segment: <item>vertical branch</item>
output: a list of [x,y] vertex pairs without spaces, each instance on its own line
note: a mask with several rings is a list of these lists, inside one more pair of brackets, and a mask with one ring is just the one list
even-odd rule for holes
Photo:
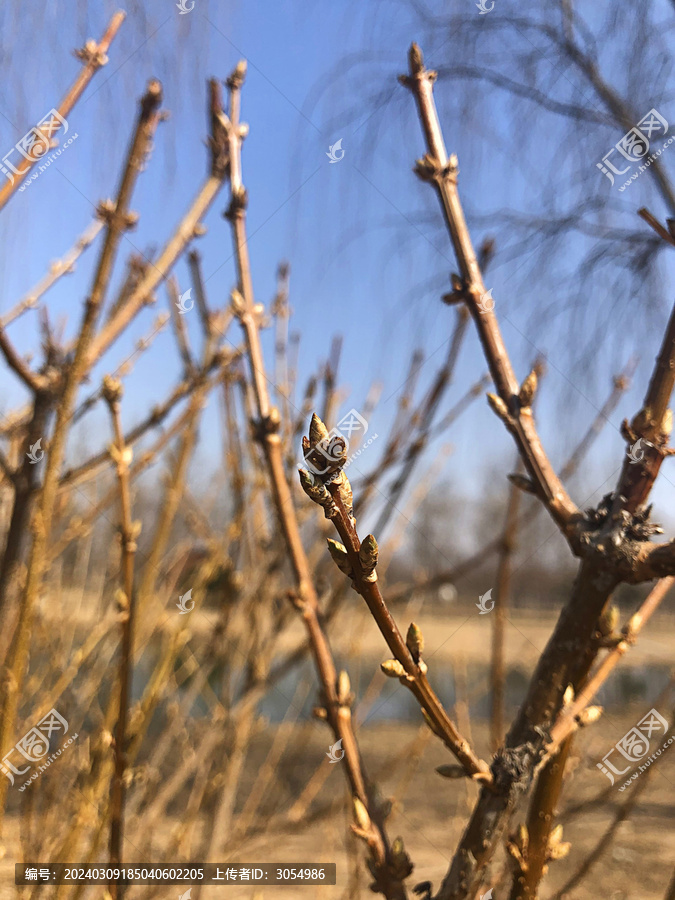
[[167,288],[171,317],[174,333],[179,351],[184,367],[185,378],[187,378],[194,374],[195,366],[191,354],[187,330],[184,318],[180,311],[179,289],[177,280],[175,276],[171,276],[167,282]]
[[512,484],[509,490],[507,508],[498,560],[495,605],[492,626],[491,681],[492,688],[491,703],[490,733],[491,747],[494,753],[501,746],[504,736],[504,711],[506,674],[505,670],[504,655],[506,613],[510,598],[513,555],[515,551],[521,496],[521,490]]
[[[132,454],[131,448],[126,446],[121,424],[120,407],[122,392],[121,381],[106,376],[103,387],[104,397],[109,409],[113,426],[114,442],[110,448],[110,454],[115,464],[120,496],[120,519],[122,594],[118,595],[118,605],[121,609],[121,642],[118,674],[119,703],[114,745],[114,770],[111,784],[109,857],[111,866],[119,866],[122,861],[125,793],[125,775],[127,764],[127,727],[129,700],[131,693],[135,602],[134,587],[134,560],[137,547],[136,540],[140,531],[140,522],[132,522],[129,470]],[[113,880],[108,886],[113,900],[122,896],[122,888]]]
[[413,868],[400,840],[390,846],[384,828],[384,815],[375,802],[367,785],[353,728],[350,707],[353,697],[346,671],[338,676],[331,651],[319,617],[318,600],[301,537],[292,497],[284,469],[282,446],[279,434],[280,418],[278,411],[270,403],[258,328],[262,309],[255,304],[246,231],[247,193],[242,182],[241,144],[249,129],[240,123],[241,90],[247,66],[242,60],[226,81],[230,96],[229,116],[222,115],[220,119],[228,135],[230,151],[230,177],[231,197],[226,216],[232,227],[238,287],[232,294],[232,305],[245,333],[256,411],[256,436],[264,453],[273,499],[293,569],[297,586],[293,601],[304,622],[322,687],[322,705],[316,712],[329,723],[336,738],[343,744],[345,767],[351,788],[355,823],[352,828],[366,843],[370,852],[370,867],[375,879],[373,888],[392,900],[403,900],[408,896],[403,881]]
[[278,265],[277,276],[277,288],[275,297],[270,311],[275,320],[275,382],[277,394],[280,399],[282,410],[282,420],[288,428],[292,422],[290,411],[290,395],[288,349],[288,336],[290,309],[288,301],[289,293],[289,272],[290,268],[288,262],[283,262]]
[[188,261],[191,273],[197,306],[201,321],[203,330],[205,334],[209,334],[211,330],[211,314],[207,302],[201,267],[201,256],[197,250],[193,248],[188,255]]

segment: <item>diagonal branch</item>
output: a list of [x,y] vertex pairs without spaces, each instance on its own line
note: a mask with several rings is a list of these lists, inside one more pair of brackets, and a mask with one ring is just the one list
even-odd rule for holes
[[457,299],[466,302],[475,323],[498,395],[492,402],[493,407],[515,439],[521,456],[538,494],[561,531],[572,541],[580,513],[555,473],[545,453],[534,424],[531,407],[532,391],[527,384],[520,386],[514,372],[494,313],[489,304],[481,301],[487,294],[480,269],[467,227],[457,188],[458,165],[456,156],[448,158],[433,97],[433,84],[437,73],[425,70],[419,48],[413,43],[409,56],[410,74],[399,78],[412,92],[416,100],[427,147],[427,155],[417,163],[417,175],[432,183],[437,190],[461,274],[455,285]]
[[[75,52],[84,64],[75,81],[57,108],[57,112],[62,119],[66,119],[98,70],[108,62],[107,52],[126,16],[123,11],[118,11],[112,17],[104,34],[99,42],[89,39],[83,49]],[[16,176],[0,188],[0,210],[2,210],[21,183],[24,177],[45,153],[30,159],[22,157],[22,161],[14,171]],[[36,128],[45,144],[51,146],[51,136],[59,130],[61,124],[50,125],[49,131]]]
[[98,216],[79,237],[71,249],[59,260],[54,261],[50,266],[49,272],[4,316],[0,318],[0,328],[4,328],[23,314],[25,310],[35,307],[40,299],[62,276],[73,272],[77,260],[84,251],[95,239],[104,226],[103,220]]
[[300,470],[301,485],[310,498],[323,507],[327,518],[331,519],[343,543],[329,542],[329,550],[339,568],[352,579],[353,587],[364,599],[394,658],[381,666],[389,677],[397,677],[415,696],[432,731],[440,737],[462,765],[466,774],[478,781],[489,783],[491,779],[486,762],[478,759],[467,741],[459,732],[449,717],[427,679],[427,665],[421,657],[422,639],[416,627],[412,625],[408,637],[404,640],[381,594],[377,580],[377,566],[378,548],[374,537],[369,534],[362,544],[356,531],[353,510],[351,486],[342,468],[346,458],[346,444],[329,443],[329,433],[323,422],[315,414],[312,419],[309,438],[303,441],[306,463],[316,471],[323,455],[331,460],[331,468],[324,474],[313,478],[304,468]]

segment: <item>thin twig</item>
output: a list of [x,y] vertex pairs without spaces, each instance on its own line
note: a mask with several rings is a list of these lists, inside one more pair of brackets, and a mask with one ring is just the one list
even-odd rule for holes
[[[75,81],[61,101],[57,109],[58,114],[62,119],[66,119],[98,70],[108,62],[107,52],[122,24],[126,15],[123,11],[118,11],[112,17],[104,34],[99,42],[90,39],[76,54],[84,64]],[[44,148],[41,154],[27,159],[22,156],[22,161],[14,171],[16,176],[13,180],[4,184],[0,191],[0,210],[3,209],[19,186],[24,177],[45,153]],[[61,128],[60,123],[52,123],[48,130],[35,128],[34,132],[39,132],[43,146],[52,147],[51,137]]]
[[258,328],[262,309],[255,304],[246,233],[247,194],[242,181],[241,146],[248,129],[240,123],[241,90],[247,66],[241,61],[227,80],[230,99],[228,116],[221,114],[220,121],[228,136],[229,143],[231,196],[227,216],[232,228],[238,286],[232,295],[232,305],[245,333],[256,409],[256,435],[264,454],[274,501],[295,576],[297,587],[293,600],[304,622],[322,687],[322,715],[330,725],[336,738],[342,742],[346,773],[349,780],[354,804],[355,832],[367,843],[371,857],[371,870],[375,877],[374,889],[392,900],[403,900],[408,896],[403,881],[412,868],[406,853],[397,843],[390,847],[384,827],[384,817],[376,805],[366,782],[352,725],[350,706],[352,698],[346,671],[338,677],[330,648],[319,617],[318,600],[299,530],[295,509],[284,469],[282,448],[279,434],[280,416],[270,403]]

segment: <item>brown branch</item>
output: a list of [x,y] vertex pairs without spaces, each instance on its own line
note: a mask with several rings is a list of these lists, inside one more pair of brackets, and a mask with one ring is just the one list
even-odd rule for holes
[[415,95],[429,153],[418,164],[417,173],[436,186],[462,275],[453,277],[455,299],[464,299],[472,312],[498,394],[489,397],[492,406],[514,437],[534,488],[575,553],[583,558],[571,597],[565,606],[533,674],[527,695],[492,765],[494,790],[483,789],[436,899],[455,900],[476,896],[484,870],[498,845],[519,791],[528,789],[542,751],[542,731],[560,708],[567,685],[580,688],[597,653],[598,645],[594,639],[597,621],[615,587],[624,579],[625,568],[630,568],[630,547],[614,540],[616,521],[601,505],[586,520],[569,498],[547,460],[533,424],[531,404],[537,381],[534,371],[519,387],[511,367],[471,244],[457,190],[457,159],[447,157],[431,91],[435,74],[425,71],[418,46],[413,45],[410,52],[410,74],[401,80]]
[[255,305],[246,231],[247,194],[242,182],[241,146],[248,129],[240,123],[241,88],[245,77],[246,64],[241,61],[227,80],[230,99],[228,116],[221,114],[219,119],[228,137],[229,145],[231,196],[227,216],[232,228],[238,288],[232,295],[232,305],[245,333],[257,416],[256,435],[264,454],[274,502],[298,587],[293,601],[303,619],[322,688],[322,704],[319,715],[327,720],[344,751],[345,770],[350,784],[354,807],[355,833],[365,841],[370,851],[372,871],[375,877],[374,889],[392,900],[404,900],[408,895],[403,881],[412,868],[406,853],[398,842],[390,847],[384,827],[384,816],[375,803],[365,778],[352,725],[350,705],[352,699],[347,674],[343,673],[338,677],[330,648],[319,617],[318,600],[300,533],[294,505],[284,468],[282,447],[278,432],[280,421],[279,413],[270,403],[258,328],[261,310]]
[[172,324],[176,341],[183,364],[186,375],[189,375],[194,372],[195,365],[191,354],[187,330],[183,315],[179,312],[179,289],[176,277],[172,275],[167,282],[167,288]]
[[[27,566],[27,576],[18,618],[6,660],[6,675],[0,688],[0,752],[5,753],[13,731],[20,689],[26,670],[34,605],[41,587],[46,564],[48,546],[58,489],[59,473],[65,451],[66,439],[78,388],[87,371],[87,354],[110,277],[116,252],[124,229],[130,226],[128,210],[133,190],[157,122],[157,110],[161,100],[161,88],[158,82],[152,80],[142,101],[118,190],[117,199],[108,218],[106,235],[90,296],[87,301],[72,361],[65,374],[56,409],[56,420],[48,454],[42,489],[32,522],[33,540]],[[4,784],[0,788],[0,817],[4,811],[6,788]]]
[[[586,432],[573,451],[561,470],[561,480],[568,480],[578,468],[617,405],[621,396],[629,385],[629,379],[634,370],[635,362],[631,359],[622,374],[613,378],[613,389]],[[441,572],[422,583],[390,592],[388,600],[390,605],[408,599],[415,591],[432,590],[445,584],[454,582],[462,578],[477,566],[485,562],[486,558],[500,549],[502,539],[500,535],[494,539],[451,569]],[[533,523],[541,511],[541,506],[535,506],[530,510],[518,517],[518,530]],[[459,411],[460,406],[468,403],[473,394],[478,391],[482,382],[478,382],[456,406],[455,410]],[[438,431],[444,423],[447,428],[452,412],[438,426]]]
[[201,257],[199,253],[196,249],[192,249],[188,254],[188,261],[191,273],[197,307],[199,313],[203,331],[205,336],[209,335],[212,329],[211,318],[211,314],[207,302],[201,266]]
[[[88,41],[83,49],[76,53],[84,64],[75,81],[59,104],[57,111],[62,118],[66,119],[98,70],[108,62],[107,52],[125,18],[125,12],[118,11],[112,17],[104,34],[98,44],[93,40]],[[0,210],[6,205],[19,186],[25,176],[44,153],[30,160],[23,157],[13,181],[5,183],[0,190]],[[60,130],[60,123],[48,130],[38,129],[45,143],[51,146],[51,136]]]
[[[672,878],[666,891],[666,896],[665,894],[664,900],[675,900],[675,872],[674,870]],[[557,898],[552,898],[552,900],[557,900]]]
[[45,389],[48,383],[46,378],[34,372],[26,362],[15,349],[9,339],[4,329],[0,326],[0,350],[4,357],[7,364],[23,382],[27,388],[35,394]]
[[640,632],[657,609],[675,582],[675,578],[669,577],[661,580],[650,592],[638,610],[629,620],[623,629],[620,638],[615,645],[607,654],[583,688],[569,705],[565,706],[550,731],[546,749],[548,755],[553,754],[565,738],[579,727],[581,715],[623,656],[635,642]]
[[[114,441],[110,448],[110,455],[115,463],[120,499],[120,520],[122,591],[118,596],[118,606],[121,611],[121,642],[118,674],[119,703],[114,746],[114,773],[111,781],[109,858],[111,866],[118,866],[122,863],[123,847],[125,790],[125,774],[127,766],[127,729],[132,670],[135,605],[134,582],[134,560],[137,547],[136,540],[140,531],[140,523],[132,522],[129,469],[132,456],[131,448],[126,446],[121,424],[120,405],[122,386],[118,379],[106,377],[103,383],[104,397],[109,408],[113,427]],[[113,899],[123,896],[123,888],[112,880],[108,885]]]
[[[231,356],[225,352],[215,354],[204,368],[199,369],[191,376],[181,381],[163,402],[152,408],[148,416],[140,423],[132,428],[125,436],[125,444],[133,445],[150,430],[161,425],[177,404],[191,394],[201,382],[224,365],[236,360],[240,355],[240,351],[236,351]],[[107,457],[107,451],[103,451],[91,457],[83,463],[65,471],[60,477],[59,482],[60,489],[78,483],[83,479],[93,474],[95,470],[105,465]]]
[[0,329],[4,328],[23,314],[27,309],[34,308],[42,297],[63,275],[70,274],[74,271],[76,261],[84,251],[95,239],[103,228],[105,224],[101,218],[96,218],[79,237],[74,245],[60,260],[56,260],[50,265],[49,272],[4,316],[0,318]]
[[125,329],[145,305],[151,301],[157,288],[168,276],[175,263],[195,236],[202,233],[201,221],[209,209],[223,185],[228,172],[227,152],[223,133],[213,109],[219,108],[220,96],[218,83],[213,80],[210,84],[210,106],[212,126],[210,141],[210,173],[195,199],[157,259],[150,265],[133,291],[124,304],[108,322],[92,342],[87,355],[87,368],[91,369],[102,355]]
[[633,457],[626,453],[615,495],[614,511],[624,510],[634,515],[646,503],[663,461],[669,454],[668,443],[672,430],[673,420],[672,411],[669,406],[675,382],[675,305],[671,312],[660,350],[641,409],[630,423],[623,422],[623,434],[629,446],[640,440],[642,455],[638,462],[633,462]]
[[439,370],[416,418],[417,433],[409,444],[401,470],[392,487],[386,505],[375,526],[375,533],[382,535],[413,472],[421,454],[427,445],[431,429],[438,406],[452,379],[461,347],[465,336],[468,323],[468,313],[463,306],[458,313],[455,329],[449,345],[447,358]]
[[[658,220],[653,216],[649,210],[643,207],[638,210],[638,215],[645,220],[660,237],[670,245],[675,245],[675,239],[672,233],[662,226]],[[673,221],[668,219],[669,223]]]
[[437,190],[461,274],[455,285],[456,290],[467,304],[475,323],[498,395],[491,404],[514,438],[526,468],[542,501],[553,519],[569,540],[573,539],[580,513],[555,473],[544,451],[533,421],[531,405],[531,390],[527,393],[527,382],[521,386],[515,377],[496,317],[488,302],[480,305],[487,293],[466,223],[457,188],[458,165],[455,155],[448,159],[433,97],[433,83],[437,74],[424,69],[421,52],[414,43],[409,53],[410,73],[399,80],[414,94],[427,146],[427,154],[417,165],[417,173],[425,180],[430,181]]
[[[127,377],[133,369],[134,365],[138,362],[140,355],[150,349],[154,341],[158,339],[170,318],[170,312],[160,312],[149,326],[148,334],[136,340],[133,356],[127,356],[121,364],[114,369],[114,376]],[[71,421],[71,426],[85,416],[99,401],[103,396],[101,388],[83,399],[75,409]]]
[[506,513],[498,561],[492,626],[491,681],[491,708],[490,727],[491,749],[495,753],[504,741],[504,697],[506,678],[504,659],[506,616],[510,598],[512,568],[518,530],[518,522],[522,493],[513,483],[509,490]]
[[331,459],[331,469],[324,475],[314,478],[304,469],[300,469],[301,483],[308,496],[323,507],[327,518],[331,519],[343,543],[329,542],[329,549],[339,568],[352,579],[353,587],[364,599],[394,658],[382,665],[386,675],[399,678],[401,683],[410,690],[419,702],[428,724],[457,758],[469,776],[484,782],[490,781],[487,764],[476,757],[472,749],[455,727],[426,678],[427,666],[421,657],[421,648],[411,645],[412,637],[404,640],[384,601],[377,582],[377,566],[378,549],[374,537],[369,535],[362,546],[357,534],[353,515],[351,487],[342,467],[347,457],[343,440],[341,447],[320,445],[328,439],[328,429],[315,414],[311,422],[309,439],[304,439],[305,458],[310,466],[314,465],[327,453]]
[[535,900],[540,880],[544,874],[549,857],[560,858],[568,851],[570,845],[561,843],[561,825],[553,834],[552,827],[553,819],[562,789],[564,770],[576,730],[588,720],[588,705],[630,646],[634,644],[640,631],[660,604],[675,580],[670,578],[659,582],[624,628],[620,639],[611,633],[611,624],[603,626],[605,633],[598,632],[597,638],[603,643],[614,642],[615,646],[605,657],[592,675],[586,679],[574,698],[565,706],[549,733],[535,790],[531,799],[527,822],[527,847],[524,853],[526,865],[515,873],[510,900]]
[[[649,784],[650,774],[653,770],[650,768],[643,774],[642,779],[633,789],[626,800],[616,812],[612,821],[600,839],[578,868],[562,887],[551,896],[548,900],[563,900],[570,895],[570,891],[577,886],[610,845],[616,833],[623,822],[627,820],[635,808],[642,794]],[[666,896],[665,900],[669,900],[674,894]]]

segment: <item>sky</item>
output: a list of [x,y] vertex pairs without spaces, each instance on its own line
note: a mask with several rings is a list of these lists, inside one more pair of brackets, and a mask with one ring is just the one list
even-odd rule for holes
[[[128,254],[160,249],[189,205],[207,172],[206,78],[225,78],[241,57],[249,61],[241,115],[251,128],[243,152],[243,177],[249,193],[248,227],[256,300],[268,305],[274,295],[276,266],[282,259],[290,262],[291,331],[300,331],[299,388],[327,355],[334,333],[344,336],[339,379],[343,412],[361,408],[373,380],[382,381],[382,401],[369,424],[382,446],[416,346],[425,350],[419,385],[427,386],[447,351],[456,313],[439,302],[456,267],[433,191],[414,177],[411,167],[424,148],[412,98],[395,80],[405,69],[409,40],[426,36],[413,5],[403,2],[220,3],[197,0],[184,15],[172,0],[151,0],[141,6],[130,2],[127,21],[109,53],[109,62],[96,76],[69,118],[69,131],[78,136],[46,172],[14,197],[0,217],[0,315],[10,309],[89,225],[95,204],[114,193],[140,96],[149,77],[160,77],[170,118],[160,125],[152,158],[141,177],[131,206],[140,213],[139,226],[125,237],[110,293],[120,282]],[[574,332],[570,318],[540,330],[532,308],[557,310],[555,278],[538,279],[530,247],[523,247],[497,259],[486,283],[493,289],[504,338],[520,378],[540,353],[549,361],[537,407],[543,440],[558,468],[576,444],[611,389],[611,378],[630,355],[626,347],[598,347],[596,374],[583,377],[572,367],[567,349],[587,336]],[[0,26],[8,37],[0,64],[0,141],[7,150],[56,103],[79,70],[71,50],[102,34],[115,6],[104,1],[32,4],[8,2],[0,13]],[[467,94],[457,118],[443,121],[448,150],[460,154],[460,191],[475,229],[475,242],[490,232],[488,212],[496,208],[525,209],[562,151],[553,131],[551,145],[541,145],[546,132],[536,117],[523,121],[523,149],[515,154],[506,113],[498,98]],[[486,483],[486,471],[506,474],[513,469],[513,442],[481,399],[451,432],[435,441],[422,469],[448,441],[453,449],[440,478],[453,478],[468,492],[506,494],[507,482],[500,474]],[[585,467],[577,503],[587,505],[614,486],[624,450],[618,423],[637,412],[658,344],[658,331],[640,316],[633,324],[642,346],[636,378]],[[180,364],[169,329],[136,361],[122,408],[129,428],[180,379]],[[234,282],[230,232],[221,215],[228,195],[224,190],[206,218],[207,234],[198,241],[211,307],[225,305]],[[72,336],[79,320],[96,258],[96,245],[47,296],[51,319]],[[154,308],[144,312],[94,371],[91,388],[133,354],[136,340],[153,332],[155,314],[168,308],[163,287]],[[442,416],[487,369],[473,330],[463,348],[454,382],[440,410]],[[212,402],[205,412],[197,475],[205,481],[220,457],[219,411]],[[73,434],[74,451],[99,450],[109,427],[104,411],[94,411]],[[36,313],[30,312],[9,328],[18,349],[40,355]],[[5,414],[26,397],[3,369],[0,413]],[[672,508],[675,474],[665,470],[656,497],[662,518]],[[456,58],[451,38],[438,38],[427,61],[431,67]],[[640,204],[642,185],[612,200],[625,214]],[[575,193],[561,165],[559,204]],[[663,325],[670,302],[667,282],[655,319]],[[190,285],[184,261],[174,269],[182,292]],[[365,472],[378,461],[376,441],[361,464]],[[436,89],[442,111],[451,88],[441,81]],[[187,317],[188,327],[199,347],[197,315]],[[344,156],[332,163],[328,149],[340,141]],[[566,79],[551,61],[551,85]],[[241,338],[235,325],[226,337],[235,345]],[[427,7],[438,15],[448,4],[431,2]],[[521,279],[527,274],[532,291],[524,296]],[[473,14],[473,2],[450,4]],[[271,333],[263,341],[271,367]],[[599,173],[597,190],[610,190]]]

